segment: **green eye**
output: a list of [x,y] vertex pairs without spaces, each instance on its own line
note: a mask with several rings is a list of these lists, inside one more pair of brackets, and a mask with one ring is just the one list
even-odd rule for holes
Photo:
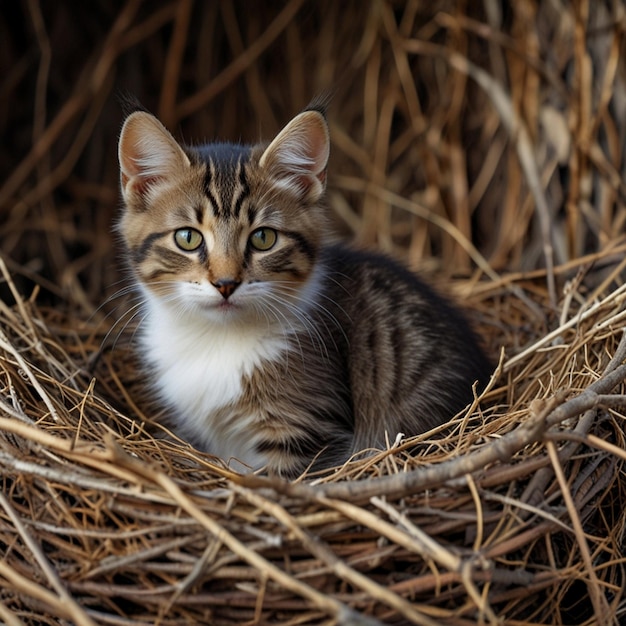
[[270,228],[264,227],[256,230],[250,235],[249,242],[253,248],[259,251],[266,251],[272,248],[276,243],[278,236],[276,231]]
[[174,237],[176,243],[179,248],[185,251],[193,251],[199,248],[203,242],[203,236],[197,230],[190,228],[184,228],[176,231],[175,230]]

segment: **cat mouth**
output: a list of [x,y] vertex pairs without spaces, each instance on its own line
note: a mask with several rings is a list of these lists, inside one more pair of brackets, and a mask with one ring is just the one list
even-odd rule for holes
[[225,315],[232,314],[242,309],[240,303],[233,302],[229,299],[225,299],[218,302],[213,301],[211,302],[205,302],[202,307],[206,311]]

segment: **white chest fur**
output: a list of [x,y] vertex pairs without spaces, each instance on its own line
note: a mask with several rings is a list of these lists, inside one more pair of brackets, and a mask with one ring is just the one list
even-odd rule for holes
[[255,451],[249,425],[260,416],[235,414],[235,407],[242,393],[242,377],[249,375],[264,362],[275,360],[288,348],[284,336],[266,327],[243,327],[217,323],[197,314],[182,315],[148,299],[148,311],[142,326],[141,340],[145,356],[154,367],[155,382],[164,403],[174,411],[177,424],[183,436],[189,436],[204,449],[225,459],[234,457],[253,467],[262,466],[264,461]]

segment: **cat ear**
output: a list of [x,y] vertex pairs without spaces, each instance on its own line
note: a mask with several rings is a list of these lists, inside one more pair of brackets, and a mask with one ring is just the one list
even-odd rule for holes
[[152,115],[142,110],[131,114],[126,120],[121,131],[118,149],[122,190],[124,198],[127,202],[131,196],[138,194],[140,199],[144,200],[149,189],[155,184],[177,174],[190,165],[190,161],[178,143],[159,121]]
[[326,181],[326,172],[329,155],[330,143],[327,122],[319,111],[309,110],[298,115],[280,132],[263,153],[259,162],[260,166],[266,169],[275,181],[286,188],[295,191],[303,200],[316,201],[323,194]]

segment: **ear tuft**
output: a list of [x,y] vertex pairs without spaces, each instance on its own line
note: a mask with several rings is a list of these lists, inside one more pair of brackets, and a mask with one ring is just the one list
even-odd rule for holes
[[155,185],[177,174],[190,165],[189,159],[174,138],[154,116],[144,111],[138,111],[128,116],[122,128],[118,149],[122,192],[127,205],[132,198],[137,197],[145,204],[147,193]]
[[322,113],[316,110],[307,110],[297,116],[280,132],[263,153],[259,162],[260,166],[268,171],[270,175],[277,183],[294,192],[303,200],[313,202],[319,199],[325,188],[327,167],[330,148],[328,125]]

